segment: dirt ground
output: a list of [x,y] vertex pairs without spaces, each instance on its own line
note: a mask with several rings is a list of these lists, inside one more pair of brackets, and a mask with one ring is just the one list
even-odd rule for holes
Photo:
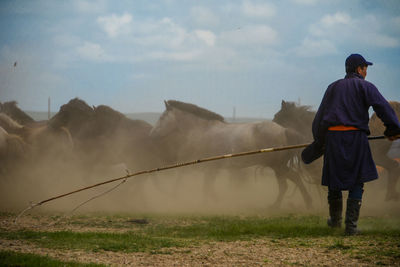
[[[217,242],[209,241],[199,245],[187,246],[183,248],[164,248],[161,253],[157,254],[138,252],[132,253],[112,252],[108,251],[94,252],[79,250],[65,250],[42,248],[28,241],[0,239],[0,251],[10,251],[48,256],[64,261],[75,261],[83,263],[99,263],[114,266],[376,266],[373,260],[368,262],[363,259],[357,259],[348,254],[344,254],[340,250],[325,248],[318,246],[309,247],[295,246],[289,240],[283,239],[276,240],[269,238],[262,238],[249,241]],[[11,217],[2,217],[0,221],[0,228],[9,231],[25,230],[44,231],[53,231],[68,230],[76,232],[123,232],[127,230],[122,228],[107,228],[90,224],[67,224],[68,220],[58,220],[50,216],[30,216],[22,216],[16,225]],[[383,265],[400,266],[400,263],[382,262]],[[317,237],[315,240],[308,240],[308,242],[320,242]]]
[[288,266],[292,265],[303,266],[373,266],[369,263],[365,263],[341,254],[336,251],[330,251],[326,249],[278,247],[268,240],[224,242],[213,242],[197,247],[187,247],[183,249],[168,249],[168,253],[162,254],[137,253],[101,252],[72,251],[58,250],[40,248],[26,242],[13,240],[0,240],[0,250],[10,250],[16,252],[31,253],[48,256],[64,261],[76,261],[86,263],[100,263],[114,266]]

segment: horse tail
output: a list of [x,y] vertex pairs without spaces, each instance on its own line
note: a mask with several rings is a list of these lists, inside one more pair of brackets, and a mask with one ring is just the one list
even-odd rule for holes
[[[297,172],[301,179],[305,180],[305,182],[310,183],[314,183],[312,178],[310,177],[310,173],[304,168],[304,164],[302,163],[301,156],[302,149],[296,149],[291,151],[290,159],[288,163],[288,167]],[[288,145],[293,145],[305,143],[307,141],[305,137],[297,131],[293,129],[289,128],[285,128],[285,133],[287,140]]]

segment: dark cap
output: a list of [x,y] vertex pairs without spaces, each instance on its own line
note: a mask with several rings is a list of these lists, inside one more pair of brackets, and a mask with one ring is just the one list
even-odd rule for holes
[[359,54],[350,54],[352,55],[348,56],[345,62],[346,69],[350,69],[355,70],[357,67],[362,66],[373,65],[373,63],[371,62],[366,61],[364,57]]

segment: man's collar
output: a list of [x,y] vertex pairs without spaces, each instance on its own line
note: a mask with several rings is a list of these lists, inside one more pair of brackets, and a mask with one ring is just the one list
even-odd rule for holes
[[345,78],[358,78],[363,79],[365,78],[361,75],[357,73],[350,73],[346,74]]

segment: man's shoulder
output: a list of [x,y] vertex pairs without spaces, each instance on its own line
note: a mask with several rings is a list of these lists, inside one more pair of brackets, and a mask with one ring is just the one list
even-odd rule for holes
[[369,86],[376,88],[376,87],[373,83],[366,80],[363,80],[364,83]]
[[335,81],[330,84],[329,84],[328,88],[333,86],[344,81],[346,79],[341,78],[343,79],[339,79]]
[[377,88],[373,83],[368,81],[364,79],[358,79],[357,81],[358,83],[363,85],[364,88],[368,89],[372,89],[377,90]]
[[327,90],[333,90],[331,89],[335,88],[339,86],[340,88],[341,84],[345,83],[345,79],[343,78],[341,79],[339,79],[335,81],[328,85],[328,86]]
[[344,85],[350,83],[354,83],[362,85],[364,87],[368,88],[372,88],[377,89],[375,85],[371,82],[368,81],[364,79],[358,78],[341,78],[331,83],[328,87],[334,87],[338,85]]

